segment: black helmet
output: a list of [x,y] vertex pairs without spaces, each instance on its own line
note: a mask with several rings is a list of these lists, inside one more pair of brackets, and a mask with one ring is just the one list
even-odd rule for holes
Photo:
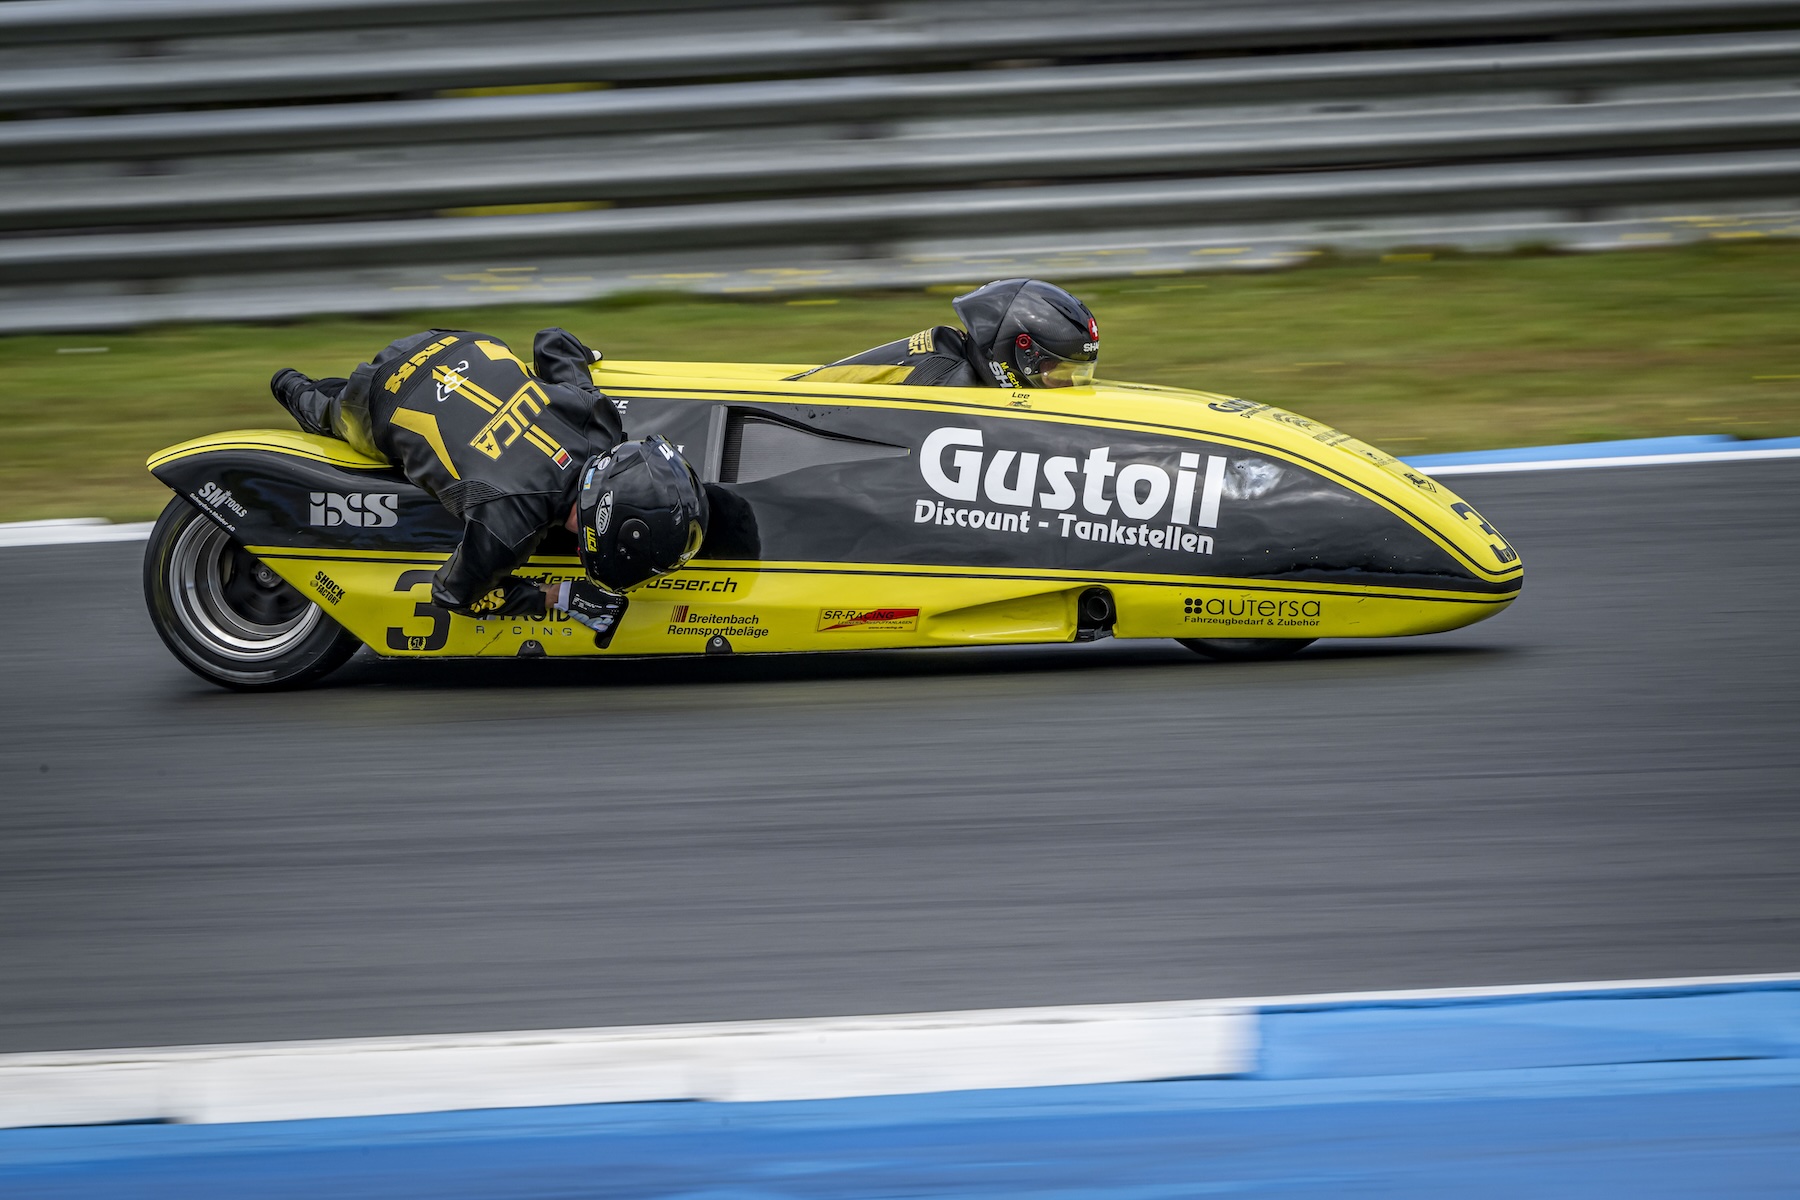
[[708,505],[704,488],[690,465],[667,439],[659,435],[642,440],[622,442],[606,454],[593,456],[585,466],[577,506],[579,560],[592,581],[608,591],[621,594],[657,575],[677,570],[699,550],[708,526]]
[[1098,326],[1088,308],[1069,292],[1037,279],[1010,279],[989,283],[952,301],[954,309],[970,334],[973,352],[984,362],[996,385],[1006,387],[1051,387],[1084,386],[1092,381],[1099,348]]

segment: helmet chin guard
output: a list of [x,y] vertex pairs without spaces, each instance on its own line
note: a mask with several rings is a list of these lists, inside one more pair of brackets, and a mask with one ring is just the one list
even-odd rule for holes
[[1097,323],[1086,305],[1067,291],[1037,279],[1011,279],[992,282],[953,300],[953,305],[997,387],[1079,387],[1091,383],[1100,348]]
[[591,581],[609,592],[624,593],[656,576],[677,570],[697,553],[705,537],[709,514],[705,491],[693,469],[667,439],[658,435],[646,439],[621,443],[606,454],[593,456],[584,467],[577,503],[577,532],[579,560]]

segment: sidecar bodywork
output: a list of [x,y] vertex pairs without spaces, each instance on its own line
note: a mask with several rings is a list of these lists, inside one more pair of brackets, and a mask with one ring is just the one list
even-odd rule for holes
[[[1514,549],[1468,504],[1395,458],[1307,418],[1246,400],[1178,389],[1109,383],[1081,389],[1017,391],[787,382],[797,365],[635,363],[597,366],[594,379],[622,408],[629,436],[666,433],[715,487],[714,527],[698,560],[632,593],[628,612],[605,645],[572,621],[456,617],[429,604],[429,578],[460,538],[459,523],[390,468],[334,440],[269,429],[224,433],[173,446],[149,459],[154,474],[340,625],[382,655],[481,656],[755,652],[1070,641],[1078,638],[1293,639],[1422,635],[1491,617],[1519,594],[1523,567]],[[557,533],[522,573],[555,579],[580,574],[572,543]]]

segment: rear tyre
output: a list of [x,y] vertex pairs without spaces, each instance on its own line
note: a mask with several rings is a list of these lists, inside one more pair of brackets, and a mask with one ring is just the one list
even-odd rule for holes
[[163,641],[181,662],[200,677],[226,688],[249,691],[296,687],[312,683],[341,666],[362,643],[234,541],[184,499],[177,497],[167,506],[151,532],[144,563],[145,596],[152,622]]
[[1311,638],[1296,639],[1177,639],[1180,644],[1202,656],[1219,661],[1267,661],[1290,657],[1316,640]]

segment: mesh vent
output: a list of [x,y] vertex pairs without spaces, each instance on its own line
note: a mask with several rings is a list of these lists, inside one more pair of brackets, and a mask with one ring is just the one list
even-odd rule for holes
[[439,494],[439,501],[455,516],[461,519],[469,509],[481,504],[502,498],[507,494],[484,481],[471,479],[458,481],[443,489]]

